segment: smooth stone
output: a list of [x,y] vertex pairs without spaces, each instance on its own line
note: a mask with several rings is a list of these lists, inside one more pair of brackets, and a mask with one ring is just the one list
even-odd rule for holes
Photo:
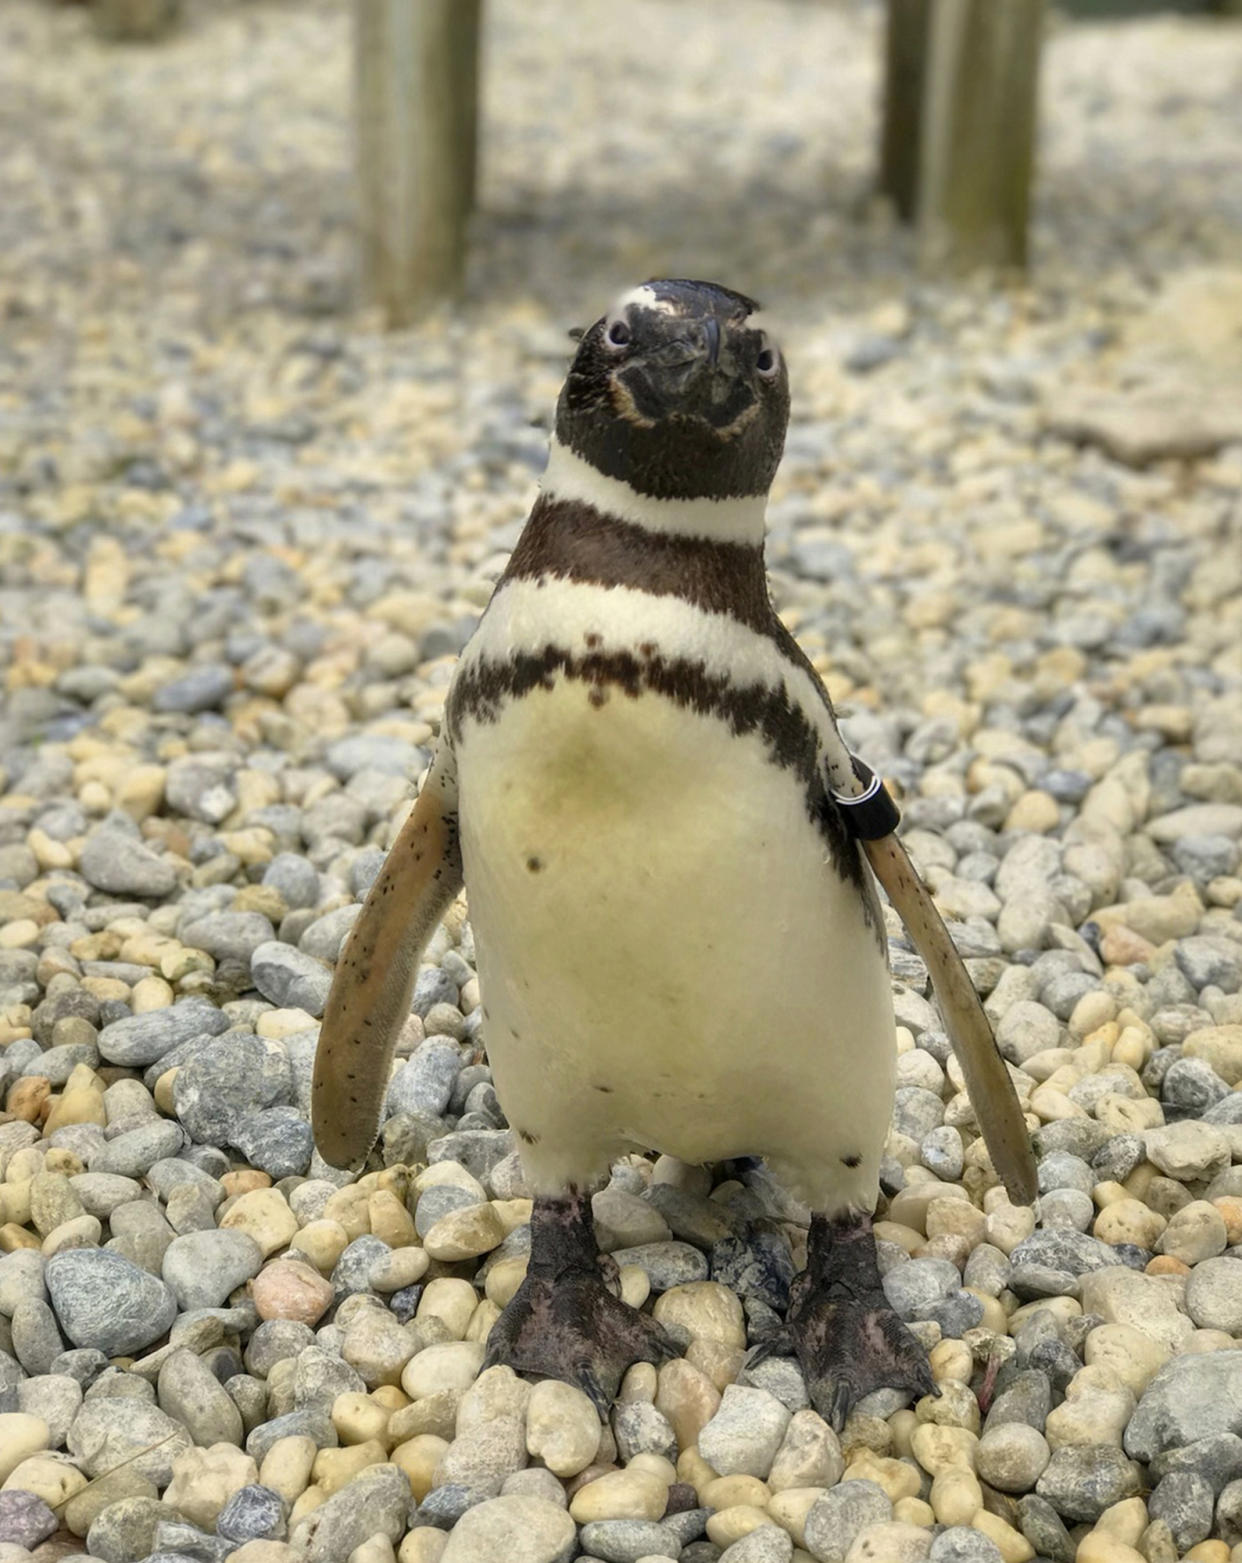
[[699,1453],[721,1475],[745,1474],[762,1479],[767,1478],[790,1423],[790,1411],[766,1390],[732,1384],[724,1389],[719,1409],[699,1434]]
[[183,1310],[220,1307],[234,1290],[258,1274],[263,1260],[262,1250],[252,1237],[243,1232],[224,1229],[191,1232],[175,1238],[166,1251],[162,1269],[163,1278],[174,1294],[178,1307]]
[[820,1563],[843,1563],[857,1535],[868,1526],[886,1523],[892,1519],[892,1502],[880,1486],[871,1480],[848,1480],[840,1483],[817,1499],[807,1514],[804,1524],[805,1548]]
[[165,1360],[158,1374],[158,1401],[160,1408],[185,1426],[196,1444],[206,1447],[219,1443],[241,1444],[244,1434],[242,1418],[236,1406],[219,1381],[198,1355],[184,1348],[176,1348]]
[[1037,1493],[1047,1500],[1063,1519],[1094,1522],[1108,1507],[1140,1492],[1142,1484],[1140,1468],[1114,1445],[1067,1446],[1056,1449],[1036,1486]]
[[46,1274],[50,1295],[60,1323],[75,1346],[98,1349],[109,1355],[124,1355],[139,1350],[167,1332],[177,1312],[177,1299],[164,1282],[120,1255],[103,1250],[77,1249],[60,1252],[48,1261]]
[[203,999],[192,997],[175,1002],[168,1007],[122,1018],[104,1026],[98,1034],[97,1043],[101,1057],[111,1063],[135,1067],[142,1067],[156,1062],[175,1046],[199,1036],[214,1036],[226,1030],[230,1023],[228,1015]]

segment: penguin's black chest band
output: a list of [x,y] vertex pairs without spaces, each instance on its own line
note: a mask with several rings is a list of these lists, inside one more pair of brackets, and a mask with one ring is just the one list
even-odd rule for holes
[[901,817],[898,806],[887,791],[881,778],[858,756],[850,756],[854,774],[863,785],[863,792],[853,796],[832,790],[831,795],[838,806],[841,819],[847,830],[855,839],[866,841],[876,840],[895,832]]

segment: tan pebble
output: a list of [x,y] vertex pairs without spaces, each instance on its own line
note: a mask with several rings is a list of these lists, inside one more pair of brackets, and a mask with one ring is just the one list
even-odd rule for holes
[[390,1415],[365,1392],[349,1391],[338,1395],[332,1403],[331,1420],[343,1445],[362,1443],[371,1440],[383,1442],[387,1429]]
[[528,1259],[524,1256],[512,1256],[492,1264],[488,1271],[485,1284],[485,1296],[502,1310],[515,1294],[526,1274]]
[[1168,1361],[1171,1353],[1168,1347],[1152,1339],[1139,1330],[1127,1324],[1109,1323],[1096,1327],[1087,1334],[1084,1350],[1085,1362],[1089,1365],[1101,1365],[1111,1368],[1121,1382],[1137,1397],[1141,1394],[1157,1371]]
[[964,1428],[973,1433],[978,1433],[980,1425],[980,1414],[978,1401],[966,1383],[952,1378],[940,1385],[940,1394],[922,1397],[915,1405],[915,1414],[919,1421],[947,1426]]
[[1242,1243],[1242,1197],[1232,1196],[1222,1196],[1211,1201],[1221,1215],[1225,1225],[1228,1247]]
[[163,977],[154,975],[139,979],[131,991],[130,1004],[133,1013],[146,1013],[167,1007],[172,1004],[174,997],[174,989]]
[[1134,1497],[1114,1504],[1105,1509],[1096,1520],[1094,1529],[1112,1536],[1128,1545],[1137,1547],[1149,1521],[1146,1506],[1142,1498]]
[[937,1520],[946,1525],[955,1526],[969,1525],[974,1516],[983,1506],[982,1488],[973,1471],[960,1467],[951,1467],[943,1470],[933,1478],[930,1494],[930,1503]]
[[657,1369],[653,1364],[646,1362],[638,1362],[631,1365],[623,1375],[617,1394],[617,1401],[623,1403],[643,1402],[650,1403],[654,1402],[658,1381]]
[[684,1360],[696,1367],[710,1380],[720,1393],[730,1384],[735,1382],[743,1364],[745,1353],[739,1348],[726,1346],[718,1342],[699,1339],[691,1341],[685,1352]]
[[271,1188],[272,1180],[268,1173],[255,1168],[238,1168],[225,1173],[221,1176],[220,1181],[227,1197],[234,1199],[257,1190]]
[[44,1124],[44,1134],[49,1137],[58,1129],[70,1124],[91,1123],[102,1126],[106,1125],[106,1115],[100,1090],[82,1087],[71,1091],[67,1088],[51,1106]]
[[920,1527],[896,1521],[867,1525],[855,1537],[845,1557],[845,1563],[921,1563],[927,1556],[929,1539],[927,1533]]
[[228,1554],[228,1563],[297,1563],[297,1554],[287,1542],[264,1538],[254,1538]]
[[971,1527],[986,1535],[997,1547],[1001,1554],[1003,1563],[1026,1563],[1035,1556],[1034,1549],[1020,1531],[986,1509],[980,1509],[971,1522]]
[[433,1527],[423,1526],[411,1531],[403,1538],[398,1553],[398,1563],[439,1563],[449,1540],[449,1533]]
[[312,1469],[313,1481],[327,1497],[349,1484],[360,1471],[370,1466],[387,1462],[388,1452],[384,1444],[375,1439],[344,1448],[322,1448],[316,1456]]
[[936,1199],[929,1203],[926,1213],[926,1229],[929,1239],[942,1235],[962,1237],[972,1249],[984,1240],[987,1222],[985,1214],[974,1205],[957,1199]]
[[846,1460],[850,1460],[864,1450],[884,1457],[892,1452],[892,1431],[886,1420],[875,1416],[865,1415],[855,1410],[848,1418],[840,1436],[840,1444]]
[[370,1232],[370,1193],[359,1185],[349,1185],[336,1191],[325,1203],[322,1213],[322,1219],[339,1222],[346,1232],[349,1242]]
[[460,1163],[449,1159],[430,1164],[416,1175],[413,1186],[417,1193],[423,1193],[427,1188],[444,1184],[460,1187],[473,1194],[480,1200],[486,1200],[486,1192],[480,1182]]
[[491,1207],[496,1215],[506,1236],[530,1222],[533,1208],[533,1201],[529,1198],[514,1198],[510,1199],[491,1201]]
[[274,1188],[257,1188],[241,1195],[218,1222],[219,1227],[243,1231],[256,1240],[265,1258],[288,1246],[298,1230],[297,1220],[283,1195]]
[[259,1483],[277,1492],[286,1503],[291,1505],[307,1487],[317,1450],[314,1440],[306,1435],[289,1435],[275,1441],[264,1457],[259,1472]]
[[443,1322],[453,1339],[463,1340],[478,1302],[478,1295],[471,1283],[463,1279],[448,1277],[439,1277],[426,1284],[415,1317],[420,1321],[430,1318],[438,1318]]
[[422,1278],[428,1268],[429,1260],[424,1248],[416,1246],[395,1247],[372,1265],[369,1276],[370,1283],[375,1290],[387,1294],[413,1284]]
[[214,1529],[217,1514],[237,1490],[258,1480],[256,1462],[233,1444],[220,1443],[204,1448],[196,1447],[185,1450],[173,1460],[171,1481],[162,1499],[191,1523],[206,1529]]
[[50,1436],[48,1425],[42,1418],[28,1413],[0,1413],[0,1485],[6,1480],[14,1469],[26,1459],[48,1448]]
[[891,1221],[876,1221],[873,1227],[874,1236],[880,1241],[890,1242],[904,1249],[907,1253],[912,1254],[922,1246],[925,1240],[925,1235],[907,1226]]
[[870,1451],[863,1451],[846,1466],[842,1479],[847,1481],[854,1480],[869,1480],[880,1486],[894,1503],[903,1498],[915,1496],[921,1486],[919,1474],[914,1466],[900,1460],[876,1455]]
[[417,1244],[417,1236],[412,1218],[401,1201],[389,1190],[379,1190],[369,1196],[368,1210],[371,1233],[387,1243],[391,1250],[408,1247]]
[[419,1502],[431,1490],[436,1469],[450,1447],[449,1440],[430,1434],[421,1434],[398,1445],[392,1450],[390,1460],[403,1471],[409,1481],[414,1498]]
[[936,1517],[930,1504],[917,1497],[908,1497],[900,1500],[894,1505],[894,1518],[906,1524],[928,1528],[936,1522]]
[[332,1304],[333,1286],[313,1266],[293,1257],[286,1256],[266,1266],[254,1279],[251,1286],[252,1298],[261,1320],[288,1319],[314,1326]]
[[451,1341],[426,1347],[406,1363],[401,1375],[401,1388],[414,1400],[446,1390],[464,1392],[477,1377],[484,1355],[484,1347],[478,1343],[463,1341]]
[[707,1484],[700,1496],[702,1506],[718,1510],[738,1505],[748,1505],[759,1508],[765,1508],[771,1495],[766,1483],[752,1476],[738,1474],[718,1477]]
[[304,1254],[316,1270],[326,1275],[334,1268],[350,1239],[343,1226],[335,1220],[320,1219],[307,1224],[299,1230],[291,1241],[289,1258]]
[[477,1304],[467,1327],[464,1339],[482,1344],[486,1344],[492,1328],[502,1312],[493,1302],[485,1298]]
[[727,1547],[755,1530],[772,1523],[765,1509],[749,1505],[736,1505],[727,1509],[718,1511],[708,1519],[706,1529],[707,1537],[718,1546]]
[[622,1301],[634,1309],[641,1309],[650,1296],[650,1276],[641,1266],[627,1265],[619,1268],[619,1279]]
[[1180,1259],[1169,1255],[1156,1255],[1145,1268],[1145,1273],[1152,1276],[1186,1276],[1190,1274],[1191,1267]]
[[596,1408],[585,1393],[577,1387],[548,1378],[533,1387],[526,1407],[526,1447],[532,1458],[540,1459],[554,1475],[563,1478],[577,1475],[595,1460],[600,1445],[601,1425]]
[[386,1535],[380,1534],[372,1537],[362,1543],[349,1554],[347,1563],[396,1563],[396,1554],[392,1543]]
[[933,1477],[952,1467],[973,1469],[975,1447],[978,1441],[974,1434],[962,1428],[925,1423],[914,1432],[911,1442],[913,1454],[923,1468]]
[[1035,1222],[1034,1212],[1027,1207],[1015,1206],[1006,1204],[989,1213],[985,1225],[985,1235],[988,1242],[1008,1256],[1017,1244],[1033,1234]]
[[[646,1472],[655,1476],[670,1487],[678,1478],[675,1464],[664,1456],[652,1451],[642,1451],[632,1457],[628,1463],[626,1469]],[[601,1448],[605,1441],[601,1438]]]
[[1153,1248],[1165,1230],[1166,1223],[1164,1218],[1137,1199],[1124,1198],[1108,1204],[1095,1219],[1092,1229],[1094,1236],[1109,1244],[1132,1244],[1149,1249]]
[[157,1107],[166,1116],[175,1116],[174,1090],[175,1082],[179,1069],[174,1067],[161,1074],[157,1079],[152,1093]]
[[49,1081],[44,1077],[26,1076],[18,1079],[9,1090],[6,1103],[7,1111],[12,1117],[34,1124],[39,1123],[50,1107],[51,1087]]
[[295,1007],[287,1007],[264,1012],[258,1019],[255,1028],[258,1035],[265,1038],[277,1040],[318,1026],[317,1020],[306,1011]]
[[594,1520],[627,1518],[657,1520],[663,1515],[668,1495],[667,1485],[649,1472],[628,1469],[604,1475],[578,1489],[570,1504],[570,1516],[580,1525]]
[[430,1258],[446,1262],[455,1262],[479,1256],[496,1248],[505,1236],[501,1223],[489,1203],[455,1209],[440,1218],[425,1234],[423,1244]]
[[767,1505],[767,1512],[771,1520],[789,1533],[797,1546],[805,1545],[805,1525],[807,1516],[817,1500],[823,1495],[826,1488],[816,1486],[800,1488],[790,1488],[773,1495]]
[[1196,1543],[1185,1555],[1182,1563],[1230,1563],[1232,1553],[1227,1543],[1217,1538]]
[[655,1405],[671,1423],[680,1448],[696,1444],[703,1426],[714,1416],[720,1405],[721,1393],[702,1370],[682,1358],[675,1358],[663,1364],[659,1369]]
[[939,1385],[953,1380],[968,1385],[974,1370],[973,1354],[963,1341],[952,1338],[940,1341],[929,1354],[929,1362],[933,1377]]
[[63,1222],[50,1231],[43,1240],[42,1251],[46,1257],[72,1249],[99,1246],[103,1226],[95,1216],[84,1214]]
[[1147,1563],[1141,1552],[1105,1532],[1093,1530],[1082,1537],[1078,1544],[1075,1563]]
[[694,1487],[696,1493],[700,1493],[718,1474],[699,1453],[696,1446],[681,1449],[676,1464],[677,1479]]
[[1223,1216],[1213,1203],[1203,1200],[1195,1200],[1174,1213],[1170,1219],[1159,1244],[1162,1253],[1178,1259],[1192,1267],[1200,1261],[1220,1255],[1228,1244],[1228,1234]]
[[745,1321],[741,1305],[735,1293],[718,1282],[705,1281],[684,1284],[671,1288],[658,1298],[652,1311],[657,1322],[680,1326],[693,1338],[711,1340],[735,1348],[743,1348],[746,1343]]
[[51,1508],[56,1508],[66,1503],[87,1486],[87,1477],[65,1456],[43,1456],[35,1455],[21,1461],[1,1484],[4,1490],[29,1492],[40,1498]]
[[290,1511],[288,1526],[291,1532],[301,1520],[324,1504],[328,1496],[319,1485],[312,1484],[306,1488],[294,1503]]

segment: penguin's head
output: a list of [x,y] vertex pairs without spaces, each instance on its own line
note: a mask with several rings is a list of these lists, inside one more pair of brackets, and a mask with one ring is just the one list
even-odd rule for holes
[[556,439],[608,477],[622,480],[642,494],[667,499],[724,498],[767,493],[781,455],[789,413],[789,383],[782,354],[767,332],[750,319],[759,308],[753,300],[714,283],[657,279],[632,290],[584,332],[557,405]]

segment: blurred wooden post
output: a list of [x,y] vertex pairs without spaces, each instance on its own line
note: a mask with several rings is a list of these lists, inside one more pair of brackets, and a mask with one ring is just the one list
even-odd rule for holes
[[918,216],[920,259],[929,266],[963,269],[985,266],[1024,266],[1027,253],[1027,227],[1034,144],[1038,71],[1043,19],[1043,0],[933,0],[924,92],[920,162]]
[[880,187],[882,192],[891,198],[901,220],[913,223],[917,208],[925,56],[927,41],[929,0],[888,0],[885,58]]
[[114,41],[154,39],[165,32],[175,18],[178,8],[177,0],[94,0],[92,7],[92,23],[100,34]]
[[405,325],[430,304],[459,290],[463,273],[466,223],[474,197],[477,136],[480,0],[355,0],[356,167],[358,187],[362,288],[368,301],[382,306],[390,326]]

